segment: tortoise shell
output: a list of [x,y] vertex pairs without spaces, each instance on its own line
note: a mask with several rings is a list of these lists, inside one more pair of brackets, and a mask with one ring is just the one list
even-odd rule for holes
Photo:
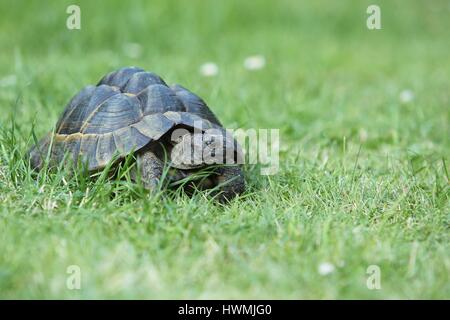
[[136,67],[126,67],[105,75],[96,86],[90,85],[84,88],[71,99],[57,123],[54,133],[47,135],[29,151],[31,166],[36,169],[41,169],[44,160],[49,153],[51,163],[59,163],[64,160],[66,154],[70,155],[75,163],[81,161],[87,164],[88,169],[93,171],[104,168],[113,158],[116,154],[121,158],[125,157],[131,152],[137,151],[151,142],[159,139],[165,134],[178,125],[182,125],[189,128],[197,127],[204,130],[211,128],[222,128],[221,124],[216,117],[201,98],[180,85],[168,86],[161,77],[155,74]]

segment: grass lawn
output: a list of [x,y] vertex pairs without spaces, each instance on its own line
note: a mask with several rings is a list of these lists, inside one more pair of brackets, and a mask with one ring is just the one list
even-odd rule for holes
[[[0,8],[0,298],[345,298],[450,298],[449,174],[450,170],[450,36],[450,1],[271,1],[76,1],[81,9],[81,30],[66,29],[67,7],[75,1],[1,1]],[[248,193],[222,207],[200,193],[191,198],[181,195],[148,196],[139,185],[124,181],[88,179],[82,176],[69,177],[64,169],[33,176],[24,155],[32,143],[32,128],[39,138],[52,128],[69,99],[85,85],[97,82],[105,73],[132,64],[157,73],[169,83],[181,83],[204,98],[227,128],[272,128],[281,130],[280,170],[273,176],[261,176],[257,166],[246,166]],[[382,30],[367,30],[367,6],[374,3],[381,7]],[[242,67],[245,57],[256,54],[265,56],[266,67],[255,72]],[[81,290],[67,289],[68,267],[74,265],[81,269]],[[367,268],[372,265],[379,266],[381,289],[369,291]],[[214,61],[220,69],[215,77],[204,77],[198,69],[206,61]]]

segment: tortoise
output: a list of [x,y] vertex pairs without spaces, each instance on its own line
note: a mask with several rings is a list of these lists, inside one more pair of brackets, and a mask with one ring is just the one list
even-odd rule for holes
[[103,169],[111,162],[118,163],[131,154],[137,163],[135,171],[132,176],[135,181],[139,175],[145,188],[154,191],[163,178],[165,172],[170,182],[180,181],[205,168],[212,168],[206,176],[193,184],[200,189],[215,188],[217,196],[220,201],[230,200],[245,190],[245,179],[241,168],[242,154],[241,148],[223,127],[221,123],[203,100],[192,92],[178,84],[169,86],[156,74],[137,67],[125,67],[105,75],[96,86],[90,85],[86,86],[70,100],[58,121],[54,131],[48,134],[28,151],[31,167],[39,172],[43,167],[48,154],[50,165],[57,165],[69,159],[73,163],[84,163],[89,172],[97,172]]

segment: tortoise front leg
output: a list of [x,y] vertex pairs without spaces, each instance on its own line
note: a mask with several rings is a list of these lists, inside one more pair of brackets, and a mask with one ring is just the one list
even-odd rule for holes
[[154,191],[158,186],[162,177],[164,169],[164,164],[150,149],[145,151],[141,152],[137,155],[137,160],[138,170],[140,170],[141,177],[144,187],[150,191]]
[[214,193],[219,201],[223,203],[229,201],[238,195],[244,192],[245,188],[245,181],[242,169],[238,166],[229,166],[219,167],[213,177],[214,177],[215,183],[218,189]]

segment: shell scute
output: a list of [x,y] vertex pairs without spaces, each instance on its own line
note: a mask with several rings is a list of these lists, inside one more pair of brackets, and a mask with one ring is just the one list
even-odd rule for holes
[[100,80],[98,84],[99,85],[105,84],[111,86],[119,88],[122,90],[126,85],[129,80],[135,73],[141,72],[145,71],[143,69],[136,67],[126,67],[109,73]]
[[162,85],[167,87],[167,85],[162,78],[155,74],[151,72],[136,72],[129,79],[124,87],[123,91],[129,93],[138,94],[147,87],[151,85]]

